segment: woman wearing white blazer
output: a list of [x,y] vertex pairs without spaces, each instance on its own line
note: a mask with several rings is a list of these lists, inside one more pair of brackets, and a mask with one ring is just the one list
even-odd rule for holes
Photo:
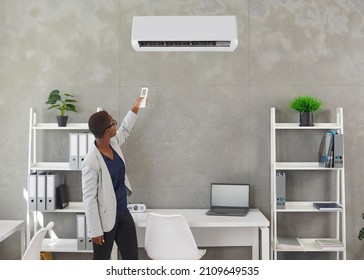
[[113,244],[114,240],[118,246],[122,259],[138,259],[138,250],[135,226],[133,219],[127,208],[127,195],[131,194],[132,190],[125,171],[125,160],[120,147],[126,140],[138,116],[137,115],[142,98],[138,98],[135,103],[125,117],[119,129],[117,129],[117,122],[105,111],[101,111],[90,116],[88,124],[91,132],[95,136],[95,140],[94,144],[82,163],[82,181],[83,201],[88,229],[93,241],[93,259],[110,259]]

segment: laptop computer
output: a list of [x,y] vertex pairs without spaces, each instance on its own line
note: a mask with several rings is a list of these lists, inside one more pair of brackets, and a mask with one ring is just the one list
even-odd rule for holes
[[210,209],[206,213],[207,215],[228,216],[246,216],[249,211],[249,184],[222,184],[212,183],[210,193]]

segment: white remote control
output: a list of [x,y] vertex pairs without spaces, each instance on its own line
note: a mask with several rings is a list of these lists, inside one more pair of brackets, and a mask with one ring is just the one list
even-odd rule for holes
[[142,87],[140,96],[144,98],[143,99],[140,104],[139,108],[145,108],[146,106],[147,97],[148,93],[148,88],[143,88]]

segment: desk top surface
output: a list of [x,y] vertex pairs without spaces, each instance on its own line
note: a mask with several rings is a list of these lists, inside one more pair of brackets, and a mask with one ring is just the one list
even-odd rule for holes
[[15,232],[20,230],[21,228],[25,227],[25,221],[23,220],[0,220],[0,242],[2,241],[11,235]]
[[249,213],[245,217],[229,216],[212,216],[206,215],[207,209],[147,209],[147,211],[143,213],[132,213],[135,223],[137,227],[145,227],[147,214],[152,212],[160,214],[180,214],[184,216],[187,220],[190,227],[268,227],[269,223],[268,219],[261,213],[259,209],[250,209]]

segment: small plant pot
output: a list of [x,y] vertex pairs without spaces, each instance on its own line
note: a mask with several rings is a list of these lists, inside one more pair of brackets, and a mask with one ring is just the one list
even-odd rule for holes
[[313,121],[313,112],[302,112],[304,113],[300,113],[300,122],[299,126],[314,126]]
[[66,127],[67,125],[68,120],[68,116],[57,116],[57,120],[59,128],[60,127]]

